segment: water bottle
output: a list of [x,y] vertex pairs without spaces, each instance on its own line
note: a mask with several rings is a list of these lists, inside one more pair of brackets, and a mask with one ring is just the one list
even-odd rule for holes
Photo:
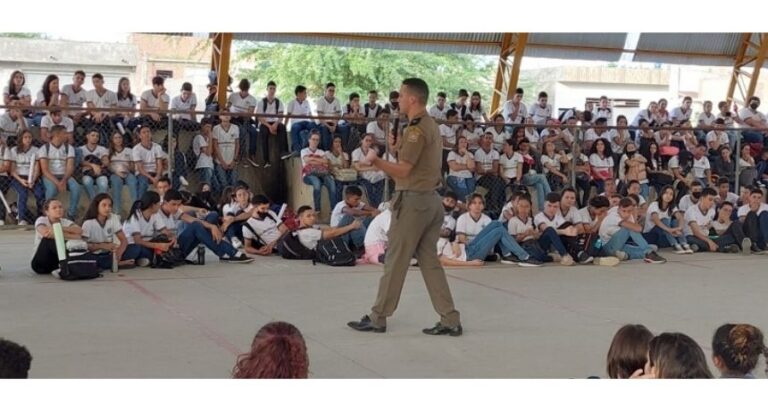
[[596,241],[595,242],[595,249],[601,249],[603,244],[601,238],[598,237]]
[[117,273],[118,271],[118,258],[116,253],[114,251],[112,254],[112,263],[111,272],[113,273]]
[[197,250],[197,264],[200,265],[204,265],[205,263],[205,256],[206,250],[204,245],[198,245]]

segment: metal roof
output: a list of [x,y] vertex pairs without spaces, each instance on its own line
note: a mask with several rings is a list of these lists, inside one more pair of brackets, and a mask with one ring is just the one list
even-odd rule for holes
[[[633,61],[699,65],[732,65],[740,44],[741,33],[641,33],[636,50],[624,50],[627,33],[530,33],[524,56],[580,60],[618,61],[623,52],[635,53]],[[503,34],[499,33],[234,33],[234,39],[256,41],[400,50],[488,55],[499,56]]]

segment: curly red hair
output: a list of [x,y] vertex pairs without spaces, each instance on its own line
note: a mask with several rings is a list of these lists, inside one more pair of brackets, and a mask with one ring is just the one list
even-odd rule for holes
[[307,378],[309,362],[305,342],[299,330],[290,323],[282,322],[271,322],[262,327],[255,336],[249,353],[240,354],[232,373],[234,378],[274,378],[278,379],[293,378]]

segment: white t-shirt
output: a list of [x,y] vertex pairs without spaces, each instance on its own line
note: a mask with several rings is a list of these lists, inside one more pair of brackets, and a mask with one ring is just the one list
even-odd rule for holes
[[470,114],[473,118],[475,122],[483,122],[484,120],[484,116],[487,116],[486,112],[483,110],[472,109],[468,108],[467,110],[467,114]]
[[6,151],[5,161],[15,162],[16,166],[16,173],[20,176],[29,176],[31,171],[33,156],[36,162],[38,158],[38,149],[32,146],[25,152],[20,152],[18,146],[16,146]]
[[[21,99],[24,97],[30,97],[31,99],[31,94],[30,90],[26,87],[22,86],[21,90],[15,95]],[[10,96],[10,90],[8,86],[3,87],[3,95],[6,96]]]
[[662,212],[659,208],[659,204],[658,201],[654,201],[654,202],[650,204],[646,213],[646,217],[644,222],[643,233],[646,233],[651,231],[655,225],[653,221],[652,216],[654,213],[658,214],[659,219],[664,219],[666,218],[671,219],[676,212],[678,211],[678,207],[668,208],[666,212]]
[[257,101],[255,97],[249,94],[243,97],[240,92],[229,94],[228,100],[229,110],[233,113],[248,113],[257,106]]
[[596,120],[600,118],[605,118],[607,121],[607,125],[613,125],[613,112],[611,108],[604,108],[596,107],[594,113],[594,120]]
[[534,123],[537,125],[545,125],[547,119],[552,118],[552,106],[549,104],[542,108],[538,102],[531,105],[529,111],[529,116],[533,118]]
[[[467,166],[468,159],[475,159],[471,152],[467,151],[464,156],[460,156],[453,150],[449,152],[447,159],[448,162],[454,161],[458,164]],[[457,171],[449,170],[449,176],[461,178],[473,178],[473,170],[465,170]]]
[[[345,201],[341,201],[336,204],[332,211],[331,215],[331,219],[330,223],[332,227],[338,227],[341,221],[344,216],[343,210],[348,207],[349,207]],[[363,210],[367,204],[361,201],[355,209],[359,210]]]
[[460,261],[467,261],[466,246],[465,244],[459,244],[460,255],[455,255],[453,251],[453,244],[449,240],[445,238],[440,238],[437,243],[437,251],[438,257],[445,257],[451,260]]
[[[274,212],[270,210],[268,212],[269,216],[261,220],[252,217],[247,220],[246,224],[250,225],[263,241],[268,244],[273,242],[280,238],[281,235],[279,229],[279,220]],[[256,236],[248,228],[243,227],[242,231],[244,239],[257,240]]]
[[712,126],[717,118],[717,116],[712,113],[711,112],[709,116],[708,117],[706,113],[702,112],[698,117],[698,123],[707,126]]
[[579,217],[582,223],[589,225],[591,225],[594,221],[591,215],[590,215],[588,206],[583,208],[579,209]]
[[97,219],[90,219],[83,222],[82,229],[82,236],[85,241],[89,243],[110,243],[117,242],[117,234],[123,231],[120,221],[120,217],[113,213],[106,221],[104,225],[102,226]]
[[169,230],[175,235],[177,234],[178,230],[178,226],[181,221],[181,219],[183,212],[181,208],[177,209],[176,213],[172,214],[166,214],[162,208],[156,213],[156,214],[159,221]]
[[307,164],[308,157],[326,158],[326,152],[323,150],[318,148],[314,152],[308,147],[301,150],[300,155],[302,163],[302,167],[305,167]]
[[[182,96],[180,95],[174,97],[171,102],[170,108],[173,110],[184,110],[182,111],[192,110],[192,107],[197,107],[197,99],[195,93],[192,93],[186,101],[182,100]],[[173,114],[173,119],[183,119],[193,121],[192,114],[185,113]]]
[[725,201],[729,202],[735,206],[739,200],[739,196],[734,193],[730,192],[728,192],[725,199],[723,200],[720,196],[719,194],[715,197],[715,201],[717,204],[721,204]]
[[614,162],[612,156],[606,156],[605,158],[601,158],[597,153],[594,153],[589,156],[589,162],[592,167],[598,169],[607,169],[613,172]]
[[[165,158],[165,154],[160,146],[156,143],[152,143],[151,148],[148,149],[140,143],[132,147],[132,157],[135,164],[142,163],[145,172],[150,173],[157,173],[157,160]],[[138,169],[135,174],[139,175]]]
[[729,144],[729,138],[727,132],[718,132],[713,130],[707,133],[706,138],[707,145],[709,146],[710,142],[716,141],[718,147]]
[[198,134],[193,141],[193,151],[197,158],[195,169],[208,168],[213,168],[213,160],[212,156],[206,154],[203,150],[211,144],[211,142],[207,140],[205,136]]
[[600,238],[604,244],[610,241],[611,237],[615,234],[622,228],[620,224],[622,220],[618,210],[618,207],[614,207],[609,211],[604,219],[601,224],[599,230],[599,234]]
[[[86,102],[93,104],[95,108],[111,108],[117,106],[117,95],[115,92],[105,89],[103,94],[99,95],[96,89],[92,89],[94,90],[89,90],[86,94]],[[112,114],[111,112],[106,114]]]
[[[35,228],[35,234],[33,246],[33,250],[32,255],[34,256],[36,253],[40,243],[43,238],[37,230],[38,227],[42,226],[51,227],[52,225],[48,217],[46,216],[42,216],[36,219],[34,226]],[[62,228],[65,228],[73,225],[74,222],[63,217],[60,221]]]
[[96,145],[92,151],[87,145],[83,145],[78,148],[81,150],[83,160],[88,156],[94,156],[100,160],[104,157],[109,155],[108,149],[100,145]]
[[157,97],[153,94],[153,90],[145,90],[141,95],[141,100],[146,102],[148,108],[159,108],[161,99],[164,103],[169,104],[170,102],[170,96],[166,93],[163,94],[162,97]]
[[560,154],[555,153],[552,158],[545,154],[540,157],[540,159],[542,166],[545,175],[551,172],[547,166],[551,166],[560,171],[561,161],[560,163],[561,158]]
[[621,137],[622,137],[622,144],[618,144],[617,142],[619,138],[619,131],[616,129],[612,129],[608,131],[609,140],[611,143],[612,152],[620,154],[623,153],[625,145],[633,139],[627,130],[623,130]]
[[594,129],[590,128],[585,133],[584,140],[587,141],[593,141],[593,142],[599,139],[605,139],[610,142],[611,140],[611,136],[609,132],[605,131],[598,135],[596,131]]
[[[0,136],[2,136],[4,143],[9,136],[15,136],[19,134],[20,128],[17,120],[13,120],[10,116],[10,112],[6,112],[0,116]],[[28,123],[26,119],[23,119],[24,123],[28,126]]]
[[[452,147],[456,144],[456,133],[458,129],[457,125],[453,125],[441,124],[438,128],[441,136],[447,141],[448,145]],[[448,150],[448,148],[445,149]]]
[[[124,98],[122,99],[118,97],[117,99],[117,103],[116,104],[118,108],[135,108],[138,102],[135,95],[131,95],[131,97],[129,98]],[[131,112],[131,116],[133,115]]]
[[[762,123],[766,123],[766,116],[761,112],[757,110],[753,111],[748,107],[742,107],[738,113],[739,117],[742,121],[746,121],[748,118],[752,118],[756,121]],[[748,128],[752,127],[744,123],[741,127]]]
[[124,147],[121,152],[115,152],[110,158],[110,162],[109,169],[114,173],[126,173],[130,172],[130,166],[133,162],[133,157],[131,148]]
[[326,151],[325,156],[330,162],[332,166],[341,168],[344,162],[342,160],[349,162],[350,158],[349,153],[343,152],[338,156],[334,155],[333,151]]
[[46,144],[40,147],[37,158],[42,159],[48,159],[48,168],[52,175],[57,176],[57,177],[62,176],[66,173],[67,161],[71,158],[74,162],[75,154],[74,147],[68,144],[62,144],[57,148],[52,144]]
[[441,231],[448,230],[452,231],[451,232],[451,233],[455,232],[456,228],[457,220],[453,217],[453,213],[446,213],[444,216],[443,222],[441,226]]
[[[750,208],[748,204],[746,204],[738,208],[737,215],[739,218],[744,217],[746,217],[749,212],[750,212]],[[762,203],[759,207],[757,211],[757,212],[758,217],[761,213],[768,211],[768,204]]]
[[693,158],[693,173],[696,178],[705,178],[706,176],[705,171],[711,169],[709,159],[705,156],[703,156],[699,159]]
[[[528,217],[525,222],[518,216],[514,216],[509,220],[508,225],[508,232],[516,239],[518,235],[523,233],[530,229],[534,228],[534,219]],[[528,236],[523,239],[523,241],[530,240],[535,238],[532,236]]]
[[147,221],[141,212],[138,212],[126,220],[123,225],[123,231],[126,235],[128,240],[128,244],[133,244],[135,243],[133,238],[134,234],[139,234],[143,240],[148,241],[161,231],[166,228],[162,221],[158,216],[158,213],[153,214]]
[[499,163],[501,168],[501,172],[504,177],[511,179],[517,178],[517,166],[524,161],[523,156],[518,152],[514,152],[511,157],[504,153],[499,156]]
[[564,221],[575,225],[577,224],[581,224],[584,222],[581,218],[579,211],[575,206],[571,206],[567,213],[562,214],[562,207],[560,213]]
[[[256,113],[261,114],[281,114],[285,112],[285,107],[279,99],[275,98],[272,102],[267,101],[266,106],[266,111],[264,108],[264,99],[257,102],[256,109]],[[270,117],[265,119],[269,123],[277,122],[279,119],[275,117]]]
[[388,242],[388,233],[391,222],[391,211],[387,209],[375,217],[373,219],[367,228],[364,240],[364,246],[369,247],[378,244],[386,245]]
[[683,112],[682,107],[675,107],[670,113],[669,119],[674,122],[684,122],[690,120],[691,115],[693,110],[689,109],[687,112]]
[[440,109],[436,104],[429,108],[429,115],[435,119],[436,120],[446,120],[446,114],[450,107],[446,105],[444,105],[443,109]]
[[387,134],[387,129],[381,129],[376,121],[371,121],[373,122],[368,123],[366,127],[366,132],[373,134],[375,142],[379,145],[385,146],[386,142]]
[[510,138],[509,132],[508,134],[503,127],[501,132],[497,132],[495,127],[488,127],[485,131],[493,135],[493,146],[495,150],[500,151],[503,149],[503,145],[505,141]]
[[[312,112],[311,107],[309,101],[305,99],[303,102],[300,102],[296,99],[291,100],[287,107],[286,114],[291,115],[300,115],[311,116]],[[292,127],[296,122],[307,121],[311,121],[307,119],[295,119],[291,118],[289,123]]]
[[541,138],[539,133],[535,128],[527,127],[525,129],[525,138],[527,138],[531,144],[535,145],[539,142]]
[[487,171],[492,170],[494,161],[500,161],[500,157],[498,152],[492,149],[488,153],[481,148],[476,151],[474,155],[475,162],[480,164],[482,170]]
[[685,212],[690,208],[698,203],[699,202],[695,203],[691,200],[691,198],[690,194],[685,194],[680,200],[679,205],[678,203],[678,208],[681,212]]
[[498,221],[504,223],[508,221],[507,214],[515,215],[515,211],[514,206],[511,202],[507,202],[503,206],[499,216]]
[[517,112],[514,118],[509,118],[515,110],[515,106],[512,100],[509,100],[503,104],[503,115],[506,123],[518,124],[522,124],[524,120],[527,116],[527,108],[524,103],[520,102],[517,108]]
[[561,226],[566,222],[559,210],[552,219],[543,212],[539,212],[534,219],[534,223],[537,229],[541,229],[541,225],[544,224],[546,228],[550,228],[557,229]]
[[[338,99],[334,97],[332,101],[328,102],[325,97],[320,97],[316,102],[316,109],[319,116],[327,116],[325,117],[340,116],[341,114],[341,105]],[[318,120],[318,123],[322,122]]]
[[479,127],[477,127],[471,131],[467,129],[462,130],[462,134],[468,141],[468,147],[471,149],[477,149],[479,146],[479,140],[484,133]]
[[[360,177],[365,179],[372,183],[377,183],[385,179],[386,175],[383,171],[379,170],[372,170],[370,171],[365,171],[359,172]],[[352,154],[352,162],[360,162],[364,161],[366,157],[361,148],[357,148]]]
[[213,138],[217,141],[220,152],[223,159],[226,163],[230,163],[234,160],[235,154],[235,148],[236,144],[239,140],[239,127],[230,123],[228,131],[224,129],[220,123],[213,128]]
[[692,229],[690,227],[690,223],[694,222],[705,235],[708,233],[712,221],[716,216],[715,207],[711,207],[705,215],[697,204],[697,206],[693,206],[687,209],[684,219],[685,223],[684,230],[684,235],[693,235]]
[[[86,90],[81,87],[79,91],[75,92],[72,84],[64,85],[61,90],[61,94],[67,96],[68,100],[68,106],[73,107],[81,107],[85,104],[86,100]],[[73,112],[76,114],[79,112]]]
[[314,250],[317,246],[318,242],[322,239],[322,230],[312,227],[303,228],[296,231],[297,236],[301,244],[310,250]]
[[472,218],[468,211],[457,218],[456,229],[456,235],[464,234],[467,238],[467,244],[471,243],[475,238],[486,226],[493,221],[486,214],[481,214],[480,218],[477,221]]
[[49,114],[44,116],[41,120],[41,128],[44,128],[50,130],[53,126],[58,125],[65,127],[65,128],[68,133],[72,133],[74,129],[74,123],[71,117],[61,116],[61,120],[58,124],[53,121],[52,117]]

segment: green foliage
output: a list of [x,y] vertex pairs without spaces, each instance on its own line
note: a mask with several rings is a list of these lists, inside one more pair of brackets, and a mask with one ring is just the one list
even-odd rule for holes
[[10,38],[33,39],[46,39],[49,37],[43,33],[31,33],[9,32],[0,32],[0,37]]
[[287,101],[293,98],[294,86],[301,84],[308,88],[310,99],[322,96],[325,83],[332,82],[337,86],[337,95],[342,102],[346,102],[349,94],[355,92],[361,94],[362,102],[366,100],[367,90],[378,90],[380,102],[387,100],[389,91],[398,89],[402,80],[409,77],[419,77],[425,80],[430,88],[430,100],[434,101],[437,91],[447,92],[449,102],[456,98],[459,88],[482,93],[484,107],[489,107],[496,66],[493,58],[459,54],[415,52],[388,50],[283,44],[247,43],[240,46],[237,57],[239,65],[246,68],[235,74],[236,79],[247,78],[252,81],[251,93],[258,96],[265,89],[267,81],[274,80],[278,85],[279,98]]

